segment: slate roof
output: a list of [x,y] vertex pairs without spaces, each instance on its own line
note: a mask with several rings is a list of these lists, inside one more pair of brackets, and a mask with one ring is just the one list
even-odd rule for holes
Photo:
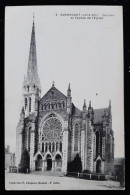
[[82,112],[81,110],[74,106],[74,104],[72,104],[72,115],[77,116],[81,116]]
[[114,161],[114,165],[123,165],[125,160],[125,158],[121,157],[119,158],[115,158]]
[[99,109],[94,109],[94,122],[93,120],[94,124],[101,124],[103,121],[103,116],[105,111],[107,117],[108,115],[108,108],[103,108]]
[[67,97],[56,88],[52,86],[48,92],[41,98],[40,102],[41,104],[46,101],[51,101],[55,100],[66,99]]

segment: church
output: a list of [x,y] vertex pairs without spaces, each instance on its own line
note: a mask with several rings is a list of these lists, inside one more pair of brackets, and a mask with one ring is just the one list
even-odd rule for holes
[[111,100],[105,108],[97,109],[93,108],[90,101],[87,107],[84,99],[84,101],[82,110],[78,109],[72,102],[71,89],[70,83],[68,86],[67,93],[64,94],[56,88],[54,82],[53,82],[51,87],[42,98],[41,95],[41,86],[38,72],[36,51],[35,30],[35,25],[33,20],[29,56],[27,71],[23,84],[22,91],[22,108],[19,121],[16,130],[16,166],[18,167],[20,163],[22,154],[24,150],[28,151],[30,162],[30,172],[39,171],[53,171],[51,172],[60,171],[65,175],[67,172],[67,165],[74,159],[77,154],[80,156],[82,164],[82,171],[87,170],[94,173],[112,174],[114,165],[114,134],[112,128]]

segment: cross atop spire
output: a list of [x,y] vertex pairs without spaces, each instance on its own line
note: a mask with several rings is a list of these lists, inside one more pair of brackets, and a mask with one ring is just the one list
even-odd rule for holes
[[33,22],[35,18],[35,13],[33,11]]
[[35,17],[35,13],[33,11],[33,24],[34,26]]

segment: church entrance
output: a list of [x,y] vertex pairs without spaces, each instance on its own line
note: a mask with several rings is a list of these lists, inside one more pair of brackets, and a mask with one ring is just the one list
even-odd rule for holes
[[43,161],[42,160],[42,156],[38,154],[37,159],[35,163],[35,170],[38,171],[42,171]]
[[97,160],[96,167],[96,173],[101,173],[101,160]]
[[57,171],[61,171],[62,167],[62,159],[60,155],[61,154],[57,154],[55,160],[55,165],[56,163],[55,170]]
[[50,155],[47,155],[47,171],[51,170],[52,168],[52,159]]

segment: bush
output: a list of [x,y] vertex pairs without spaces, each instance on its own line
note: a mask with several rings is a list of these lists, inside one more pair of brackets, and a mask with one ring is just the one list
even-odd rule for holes
[[74,160],[68,163],[67,170],[69,172],[81,172],[82,170],[82,166],[81,157],[80,159],[79,154],[77,154],[74,159]]
[[27,150],[24,150],[22,154],[20,165],[19,164],[19,169],[21,173],[27,173],[29,171],[30,165],[30,158]]

